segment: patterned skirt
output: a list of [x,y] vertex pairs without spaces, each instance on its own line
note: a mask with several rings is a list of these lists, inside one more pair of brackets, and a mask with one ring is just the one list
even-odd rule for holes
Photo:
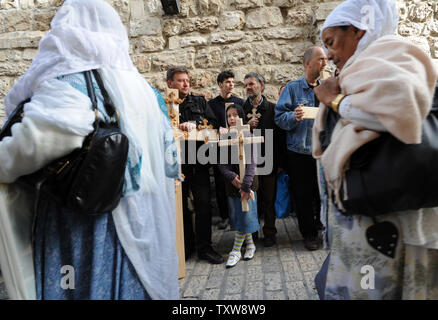
[[324,293],[325,299],[339,299],[406,300],[433,300],[438,299],[438,250],[405,244],[399,219],[394,214],[378,217],[378,222],[389,221],[395,225],[399,234],[395,249],[395,254],[394,258],[384,255],[369,245],[365,235],[367,228],[373,225],[372,218],[355,216],[350,217],[344,216],[329,202],[328,209],[328,235],[330,247],[330,255]]
[[126,255],[119,241],[111,214],[104,214],[96,216],[89,216],[81,215],[42,198],[36,219],[34,253],[37,299],[63,299],[132,300],[138,300],[151,299],[141,283],[133,266]]

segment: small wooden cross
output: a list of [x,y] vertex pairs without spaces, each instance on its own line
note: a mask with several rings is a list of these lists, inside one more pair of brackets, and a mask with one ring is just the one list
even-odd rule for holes
[[168,109],[169,117],[171,121],[172,127],[178,127],[180,122],[179,119],[179,105],[184,101],[180,99],[179,98],[179,93],[178,89],[172,89],[168,88],[167,91],[167,95],[164,99],[168,107]]
[[209,120],[205,119],[201,122],[203,122],[203,125],[199,124],[197,128],[198,130],[209,129],[213,129],[213,126],[212,125],[208,125],[208,121]]
[[[220,140],[218,144],[221,148],[221,146],[239,145],[239,176],[241,181],[243,181],[245,174],[246,170],[246,166],[245,151],[244,146],[248,144],[263,143],[265,138],[261,137],[244,137],[244,132],[250,132],[250,125],[243,125],[242,119],[240,117],[237,122],[236,126],[230,127],[230,132],[236,132],[238,136],[234,139],[226,139]],[[242,212],[249,212],[249,205],[247,200],[242,200]]]
[[253,108],[252,109],[252,113],[247,114],[247,117],[251,119],[251,118],[255,118],[258,119],[262,116],[261,115],[260,113],[257,113],[257,108],[255,107]]

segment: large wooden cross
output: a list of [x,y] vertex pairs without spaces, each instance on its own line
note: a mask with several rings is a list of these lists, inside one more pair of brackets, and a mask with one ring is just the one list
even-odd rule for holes
[[[178,278],[183,278],[186,276],[185,255],[184,240],[183,217],[182,192],[182,182],[185,176],[181,173],[180,175],[180,179],[175,180],[176,215],[176,245],[178,257]],[[176,144],[179,163],[179,172],[181,172],[181,151],[180,139],[185,139],[185,135],[183,131],[179,130],[179,104],[183,101],[178,98],[178,89],[168,89],[165,99],[167,106]]]
[[[230,127],[230,133],[234,132],[237,134],[235,139],[223,139],[218,142],[219,147],[226,146],[238,145],[239,163],[239,177],[242,182],[245,175],[246,169],[246,165],[245,150],[244,146],[250,144],[261,143],[265,142],[263,137],[245,137],[244,134],[250,132],[250,125],[243,125],[242,119],[240,117],[237,122],[236,126]],[[242,200],[242,212],[249,212],[249,205],[247,200]]]

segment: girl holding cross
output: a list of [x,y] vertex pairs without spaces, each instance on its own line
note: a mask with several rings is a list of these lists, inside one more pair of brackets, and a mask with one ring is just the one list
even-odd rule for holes
[[[244,256],[244,260],[249,260],[253,258],[256,248],[252,238],[252,233],[258,231],[260,227],[257,214],[257,203],[255,191],[257,190],[257,175],[255,177],[256,165],[254,152],[251,147],[251,162],[246,165],[243,180],[239,175],[239,164],[234,164],[230,161],[226,164],[219,164],[219,169],[224,176],[226,181],[226,193],[228,198],[228,202],[230,218],[230,223],[236,231],[233,249],[230,253],[226,266],[228,268],[235,266],[241,258],[241,249],[244,242],[246,242],[246,250]],[[239,118],[237,106],[233,104],[227,107],[226,112],[226,116],[228,127],[235,127]],[[249,211],[246,212],[242,210],[242,200],[247,200],[249,205]]]

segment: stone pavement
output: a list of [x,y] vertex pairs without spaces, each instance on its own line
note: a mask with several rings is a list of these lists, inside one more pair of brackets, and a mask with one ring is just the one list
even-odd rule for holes
[[3,278],[0,273],[0,300],[4,300],[7,299],[7,295],[5,286]]
[[[257,249],[254,259],[249,261],[240,260],[234,268],[226,269],[225,264],[217,265],[212,265],[205,261],[198,260],[196,253],[186,262],[186,271],[187,275],[184,279],[180,279],[180,298],[184,300],[310,300],[319,299],[314,284],[314,278],[327,255],[328,251],[322,249],[311,252],[304,248],[303,240],[299,232],[296,218],[289,217],[277,221],[277,244],[269,248],[264,248],[261,238],[256,243]],[[233,247],[234,231],[230,231],[229,227],[225,230],[219,230],[214,225],[212,238],[214,249],[226,258]]]
[[[257,250],[254,259],[249,261],[240,261],[234,268],[225,269],[225,263],[220,265],[212,265],[204,261],[200,261],[194,254],[186,263],[187,277],[180,280],[180,298],[184,300],[208,300],[212,299],[229,300],[311,300],[318,299],[314,285],[314,278],[327,255],[327,251],[321,250],[310,252],[305,249],[295,218],[290,217],[277,221],[277,245],[265,249],[261,240],[256,241]],[[234,231],[230,231],[229,227],[225,230],[219,230],[213,225],[213,243],[218,252],[226,258],[233,245]],[[7,295],[3,279],[0,274],[0,300],[7,299]]]

